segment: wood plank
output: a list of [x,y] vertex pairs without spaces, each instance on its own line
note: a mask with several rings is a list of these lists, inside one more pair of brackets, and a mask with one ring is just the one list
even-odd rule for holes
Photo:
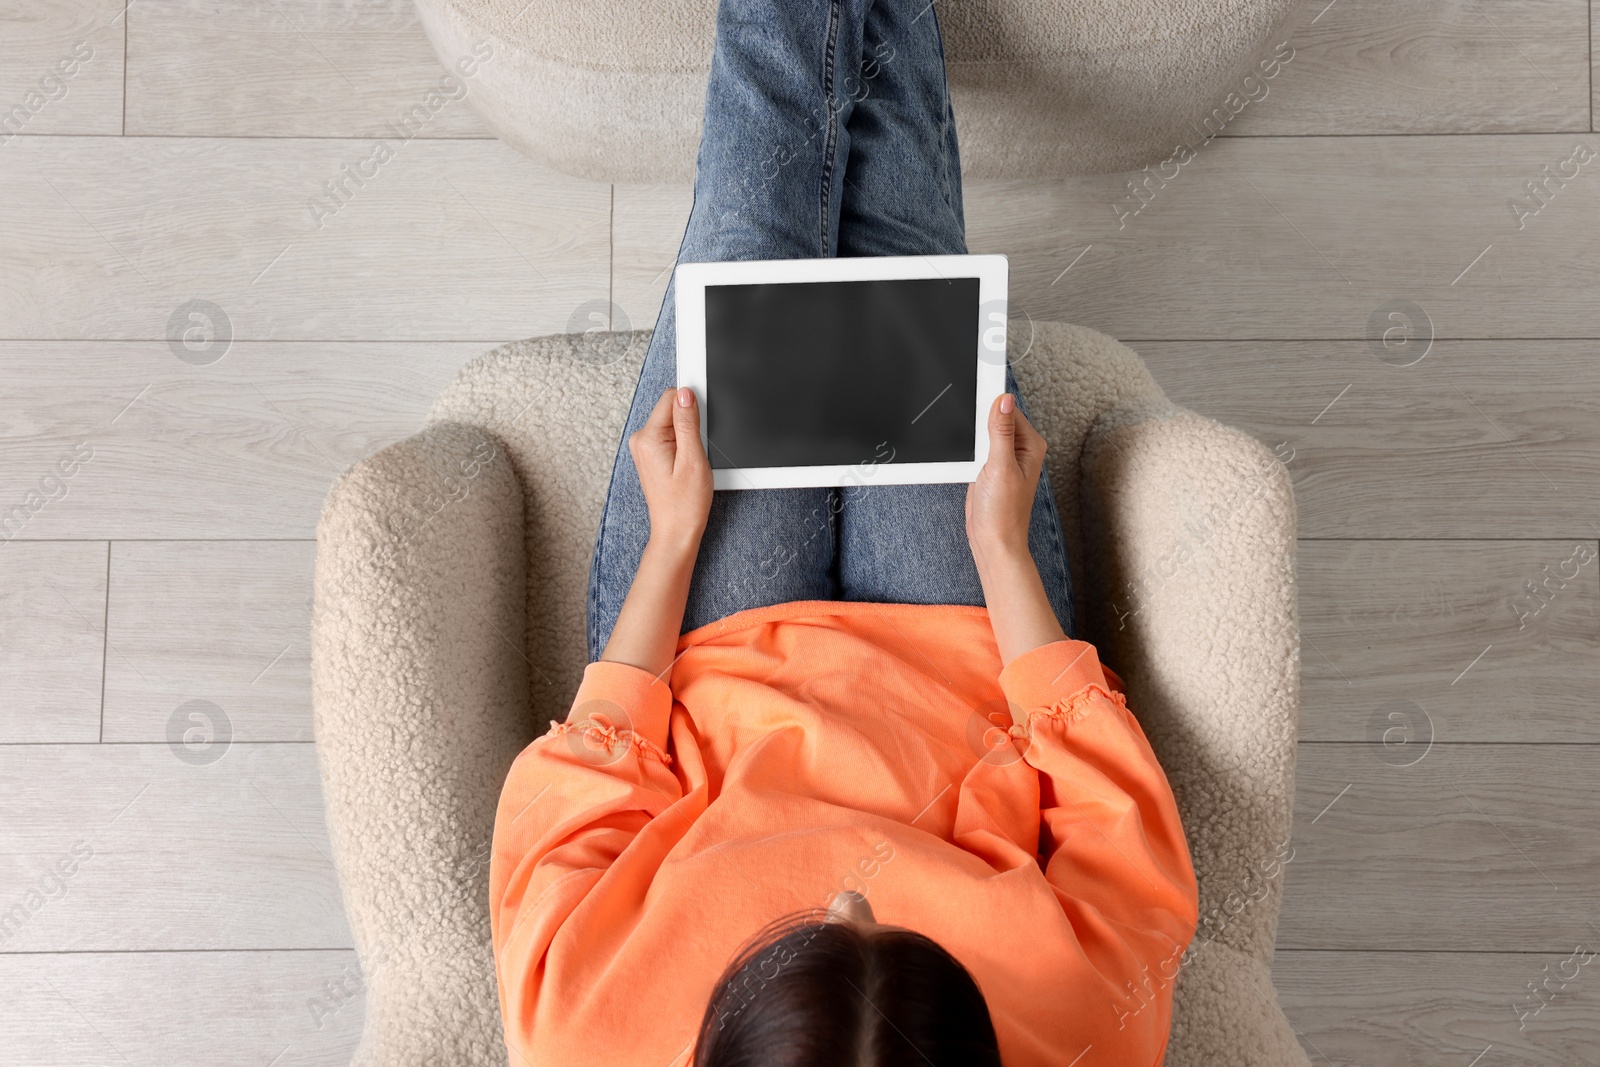
[[1592,830],[1600,821],[1600,745],[1433,744],[1409,765],[1398,765],[1381,745],[1302,743],[1297,770],[1293,860],[1288,866],[1278,940],[1280,949],[1339,949],[1373,951],[1517,951],[1568,952],[1599,918],[1600,848]]
[[9,339],[101,338],[159,340],[182,337],[189,303],[199,298],[221,307],[237,339],[404,340],[480,340],[494,343],[565,329],[575,309],[608,289],[610,189],[541,169],[497,141],[416,140],[399,146],[385,163],[368,140],[246,140],[31,137],[14,141],[0,157],[0,182],[9,194],[0,207],[0,328]]
[[[0,695],[0,743],[58,741],[93,742],[100,737],[102,673],[106,595],[106,545],[98,542],[36,543],[6,539],[6,521],[13,503],[26,505],[27,495],[8,490],[0,520]],[[46,484],[26,486],[46,508],[71,495],[70,481],[51,467],[40,473]]]
[[[965,192],[969,250],[1010,256],[1012,316],[1079,323],[1124,339],[1321,338],[1365,341],[1374,312],[1395,300],[1411,300],[1427,310],[1439,338],[1593,337],[1600,333],[1600,307],[1592,248],[1600,234],[1600,140],[1587,134],[1531,136],[1218,138],[1168,180],[1153,177],[1142,201],[1129,190],[1129,175],[1087,175],[1051,182],[974,182]],[[631,279],[652,276],[672,262],[687,200],[618,188],[614,230],[631,263],[618,271],[618,301],[636,321],[652,304],[649,292]],[[1540,211],[1519,217],[1507,205],[1517,196]],[[1525,192],[1524,182],[1546,181],[1543,203]],[[1596,153],[1588,164],[1570,162],[1579,143]],[[1547,179],[1564,162],[1576,177]]]
[[114,543],[112,551],[106,689],[105,740],[163,742],[188,728],[184,707],[194,700],[205,700],[226,714],[234,741],[311,741],[310,650],[311,585],[315,556],[314,541],[260,542],[163,541]]
[[[1380,1063],[1394,1067],[1465,1067],[1492,1046],[1480,1064],[1525,1064],[1529,1067],[1590,1062],[1600,1042],[1600,981],[1595,960],[1581,961],[1600,944],[1600,934],[1587,930],[1574,933],[1574,945],[1558,953],[1334,952],[1278,951],[1272,973],[1285,1014],[1300,1031],[1314,1063]],[[1535,999],[1526,986],[1549,980],[1544,998]],[[1574,958],[1571,950],[1580,943],[1585,949]],[[1562,975],[1574,976],[1563,988]]]
[[[0,1041],[9,1049],[8,1062],[45,1067],[74,1067],[98,1063],[151,1067],[202,1067],[219,1064],[336,1067],[347,1065],[358,1042],[365,1014],[357,961],[352,951],[296,952],[0,954],[0,980],[13,1007],[0,1021]],[[347,1000],[333,1001],[328,982],[354,992]]]
[[208,4],[140,4],[129,16],[128,61],[128,133],[184,136],[292,136],[383,137],[417,105],[424,108],[404,127],[420,137],[492,137],[466,102],[472,78],[441,82],[447,71],[430,46],[412,5],[382,0],[276,0],[268,4],[227,0]]
[[[1291,447],[1301,537],[1513,538],[1595,536],[1595,504],[1600,501],[1600,375],[1590,341],[1433,341],[1431,347],[1389,352],[1379,342],[1136,342],[1134,346],[1173,401],[1251,433],[1271,444]],[[1413,314],[1419,332],[1409,345],[1427,345],[1427,325]],[[1419,363],[1400,367],[1384,361],[1424,353]]]
[[[1011,183],[1001,189],[979,188],[968,199],[969,244],[973,252],[1004,252],[1011,256],[1013,306],[1037,318],[1080,323],[1121,338],[1159,339],[1320,338],[1365,340],[1373,312],[1395,300],[1410,300],[1427,310],[1439,338],[1591,337],[1600,331],[1600,311],[1590,250],[1600,227],[1600,142],[1588,134],[1573,135],[1218,139],[1163,187],[1148,190],[1140,215],[1119,215],[1141,204],[1129,191],[1127,176],[1088,176],[1051,184]],[[1523,187],[1570,159],[1579,144],[1595,154],[1588,164],[1566,163],[1577,175],[1559,188],[1554,180],[1537,215],[1517,215],[1508,206],[1515,196],[1540,205]]]
[[1319,0],[1300,9],[1293,24],[1279,33],[1293,48],[1292,58],[1270,78],[1239,84],[1239,97],[1248,99],[1221,135],[1412,134],[1589,131],[1588,0],[1519,0],[1515,5],[1462,3],[1457,0],[1415,0],[1401,5],[1379,0]]
[[[352,946],[330,857],[316,759],[312,745],[229,743],[214,735],[212,747],[125,744],[0,746],[0,810],[6,814],[5,852],[0,852],[0,947],[9,952],[347,948]],[[61,861],[76,868],[64,879],[58,872]],[[221,753],[214,763],[192,761]]]
[[80,468],[68,496],[33,515],[22,538],[312,538],[327,488],[350,463],[421,428],[429,407],[460,366],[486,349],[483,343],[257,343],[236,341],[222,360],[202,367],[183,362],[165,342],[0,342],[0,444],[0,485],[24,489],[47,466],[82,441],[95,451],[92,460]]
[[51,3],[9,7],[0,13],[0,52],[6,59],[0,70],[0,146],[17,137],[45,134],[121,134],[123,118],[124,0],[57,0]]
[[1305,541],[1299,547],[1303,698],[1300,734],[1304,740],[1391,743],[1396,760],[1406,756],[1397,746],[1443,742],[1600,742],[1594,699],[1600,684],[1600,546],[1593,538],[1581,541]]
[[692,188],[682,185],[614,185],[613,301],[636,330],[653,328],[664,296],[693,201]]

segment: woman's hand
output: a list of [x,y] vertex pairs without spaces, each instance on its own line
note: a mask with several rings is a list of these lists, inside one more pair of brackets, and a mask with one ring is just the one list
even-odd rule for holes
[[1028,555],[1029,520],[1047,447],[1046,442],[1018,409],[1012,394],[1002,394],[991,407],[988,420],[990,453],[976,480],[970,485],[966,500],[966,523],[969,542],[981,571],[985,560]]
[[601,659],[632,665],[662,678],[671,668],[702,534],[706,525],[713,489],[713,477],[699,433],[699,412],[692,390],[682,387],[664,393],[639,431],[631,435],[628,442],[648,508],[651,533]]
[[712,473],[700,435],[700,417],[694,392],[686,386],[664,392],[643,426],[629,438],[628,444],[648,507],[651,541],[670,548],[696,550],[706,525],[713,492]]
[[1047,445],[1016,406],[1014,397],[1006,393],[996,400],[989,413],[990,454],[967,494],[966,513],[968,536],[1003,665],[1041,645],[1063,640],[1065,636],[1049,602],[1027,543],[1030,519]]

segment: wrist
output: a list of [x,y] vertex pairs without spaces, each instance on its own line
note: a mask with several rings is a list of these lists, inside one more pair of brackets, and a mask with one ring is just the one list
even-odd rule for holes
[[986,571],[1003,572],[1036,569],[1025,535],[1019,538],[969,538],[975,562],[980,574]]
[[664,564],[692,567],[697,557],[703,529],[681,530],[653,527],[648,537],[645,552],[650,558]]
[[994,554],[977,558],[979,575],[1002,666],[1007,666],[1018,657],[1042,645],[1063,639],[1065,635],[1050,603],[1036,564],[1030,554],[1013,546],[999,546]]

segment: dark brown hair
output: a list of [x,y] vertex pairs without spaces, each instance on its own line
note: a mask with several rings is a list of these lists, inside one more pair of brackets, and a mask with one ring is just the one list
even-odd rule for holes
[[1001,1067],[996,1038],[984,996],[968,971],[935,941],[906,929],[827,922],[817,912],[781,920],[768,927],[729,965],[712,995],[701,1024],[693,1061],[697,1067]]

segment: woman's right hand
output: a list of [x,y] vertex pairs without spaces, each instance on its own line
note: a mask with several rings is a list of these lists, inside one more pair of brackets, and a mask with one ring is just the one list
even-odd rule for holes
[[1065,636],[1047,596],[1027,543],[1030,519],[1046,450],[1046,442],[1016,407],[1015,398],[1007,393],[994,402],[989,417],[990,452],[978,477],[968,489],[966,512],[968,536],[1003,666],[1038,646],[1062,640]]
[[969,543],[981,571],[986,560],[1028,555],[1028,527],[1047,446],[1045,441],[1016,406],[1015,397],[1008,393],[995,399],[988,417],[989,455],[976,480],[969,487],[966,502],[966,524]]

